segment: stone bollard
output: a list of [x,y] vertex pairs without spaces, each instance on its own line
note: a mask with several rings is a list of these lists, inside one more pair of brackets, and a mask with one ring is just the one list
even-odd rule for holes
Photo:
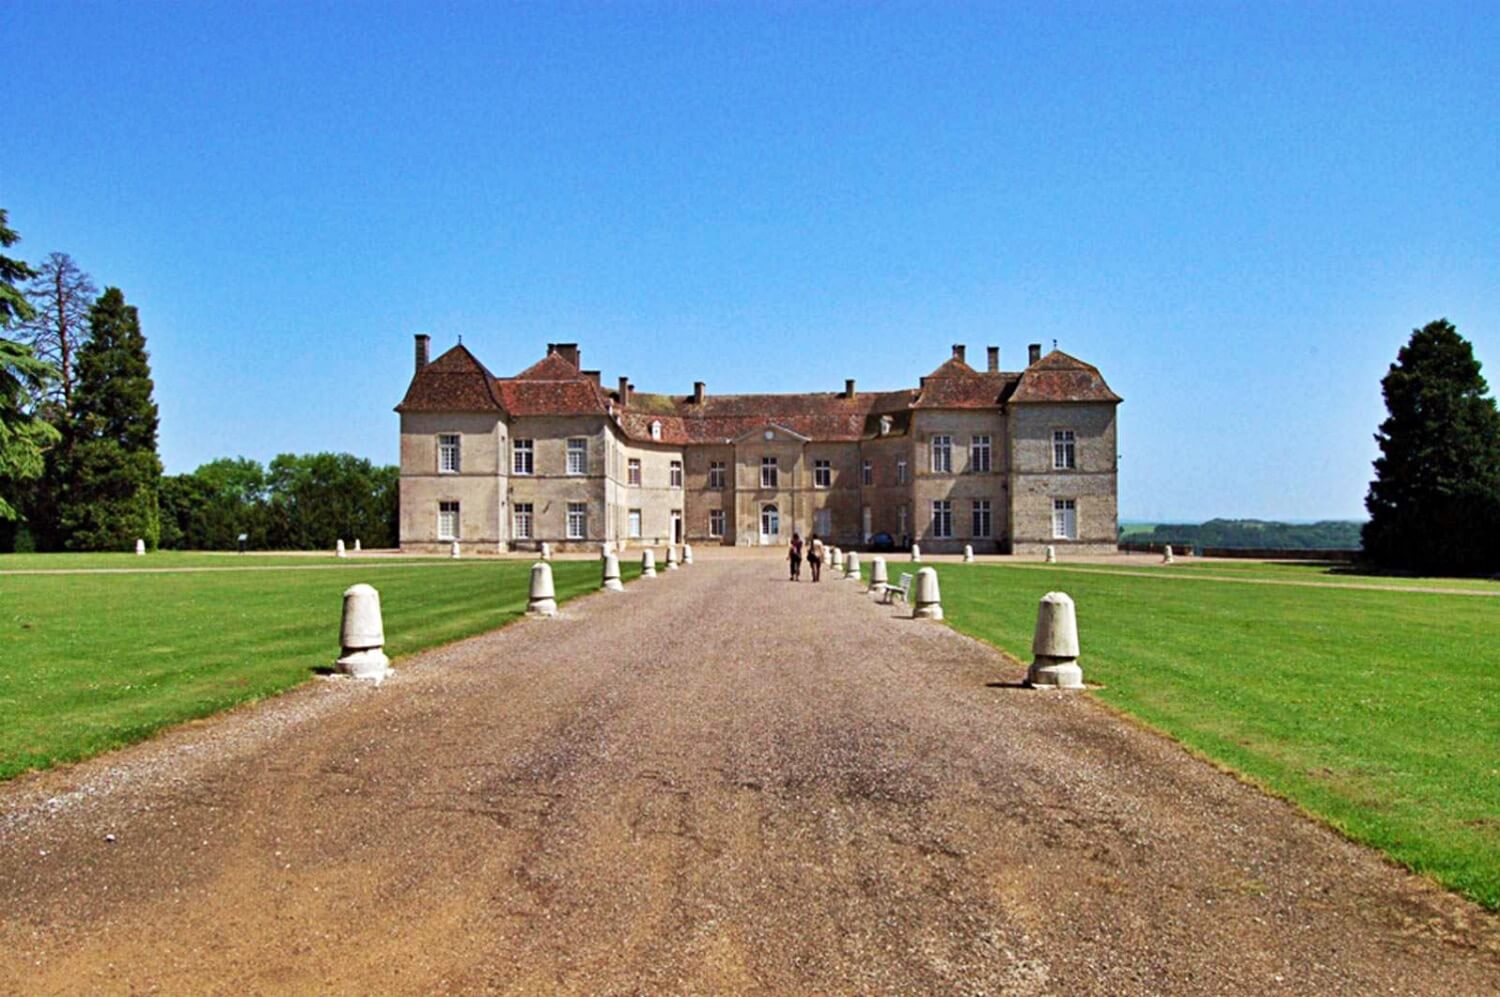
[[914,563],[919,563],[921,560],[921,551],[919,545],[914,543],[911,547],[910,556],[910,561]]
[[648,548],[642,551],[641,567],[642,565],[642,577],[653,578],[657,576],[655,560],[654,550]]
[[963,563],[974,563],[974,553],[972,545],[965,545],[963,552]]
[[937,574],[934,568],[926,567],[918,570],[914,583],[915,592],[912,602],[914,619],[922,619],[943,620],[943,613]]
[[138,556],[144,556],[146,552],[145,544],[143,539],[138,538],[135,542],[135,554]]
[[358,553],[362,551],[362,547],[360,538],[356,538],[354,542],[354,552]]
[[613,550],[610,542],[606,541],[600,545],[600,555],[601,561],[609,557]]
[[605,590],[622,591],[623,587],[618,557],[614,552],[609,552],[603,557],[602,578],[601,588]]
[[552,557],[552,552],[550,543],[544,541],[539,544],[539,556],[542,561],[550,561]]
[[379,594],[371,585],[360,583],[350,587],[344,592],[340,642],[343,654],[336,662],[337,670],[358,679],[370,680],[379,685],[391,670],[388,657],[383,653],[384,636]]
[[1055,547],[1049,544],[1045,549],[1045,563],[1056,563],[1057,560]]
[[335,556],[338,558],[345,558],[347,555],[344,541],[340,538],[336,542]]
[[1174,563],[1174,553],[1171,545],[1166,545],[1164,551],[1163,564],[1170,564]]
[[1049,592],[1040,600],[1033,644],[1034,660],[1028,671],[1027,681],[1031,686],[1070,689],[1083,688],[1082,673],[1077,661],[1079,646],[1074,602],[1067,594],[1059,592]]
[[857,582],[862,581],[861,564],[858,553],[851,551],[845,556],[845,579]]
[[679,568],[677,549],[675,545],[669,544],[666,550],[666,566],[667,570],[678,570]]
[[843,566],[843,555],[841,550],[837,547],[831,547],[829,550],[828,563],[830,568],[836,570],[841,570]]
[[876,555],[872,560],[871,569],[869,593],[878,601],[884,598],[888,585],[887,567],[885,558]]
[[527,611],[528,615],[543,616],[556,616],[557,609],[552,571],[550,564],[540,561],[533,564],[531,572],[529,595]]
[[682,563],[685,565],[689,565],[693,564],[693,554],[692,547],[685,543],[682,548]]
[[459,540],[453,540],[451,544],[450,553],[451,558],[456,559],[461,558],[461,548]]

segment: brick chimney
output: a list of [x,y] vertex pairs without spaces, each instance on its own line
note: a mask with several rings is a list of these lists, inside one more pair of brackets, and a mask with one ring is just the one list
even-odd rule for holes
[[630,385],[628,377],[622,376],[618,378],[618,394],[620,403],[622,407],[628,407],[630,399]]
[[1041,344],[1037,343],[1033,343],[1028,345],[1028,358],[1029,356],[1028,366],[1036,364],[1041,358]]
[[964,344],[954,344],[952,347],[952,358],[961,362],[965,361],[966,348]]
[[846,379],[843,395],[844,398],[851,399],[855,397],[855,379],[849,378],[851,379]]
[[601,385],[601,371],[597,370],[587,370],[580,372],[587,378],[593,383],[596,388]]
[[702,405],[704,401],[706,386],[705,382],[701,381],[694,381],[693,400],[695,404]]
[[999,347],[990,345],[987,349],[987,370],[992,373],[999,372]]
[[415,372],[420,372],[429,363],[430,341],[430,335],[423,333],[415,334]]
[[548,343],[548,354],[556,353],[561,356],[575,367],[581,367],[581,352],[576,343]]

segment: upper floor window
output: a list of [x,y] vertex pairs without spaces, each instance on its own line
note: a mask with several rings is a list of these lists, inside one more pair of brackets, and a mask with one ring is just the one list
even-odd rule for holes
[[634,458],[630,458],[627,464],[627,483],[638,487],[641,483],[641,460]]
[[1077,539],[1076,499],[1053,498],[1053,537],[1057,539]]
[[438,439],[438,469],[440,473],[459,473],[461,469],[460,436],[456,434],[439,434]]
[[460,539],[460,503],[455,501],[444,501],[439,503],[437,525],[437,535],[439,540],[455,540]]
[[586,438],[569,438],[567,442],[567,461],[566,470],[569,475],[582,475],[587,473],[587,460],[588,450]]
[[873,462],[869,459],[865,459],[862,464],[862,483],[866,486],[871,486],[874,484],[873,475]]
[[513,444],[513,458],[512,473],[518,475],[530,475],[534,473],[534,441],[530,439],[514,439]]
[[952,504],[950,500],[935,500],[932,504],[933,511],[932,526],[932,533],[935,538],[949,538],[953,537],[952,514]]
[[903,459],[899,459],[896,464],[897,480],[898,485],[907,483],[908,477],[908,466],[907,461]]
[[776,457],[762,456],[760,482],[762,488],[778,488],[778,465]]
[[670,487],[682,487],[683,483],[683,466],[681,460],[672,460],[670,463]]
[[831,461],[827,459],[814,459],[814,486],[818,488],[829,488],[831,484]]
[[977,473],[986,473],[991,471],[991,437],[987,435],[977,435],[971,438],[970,459],[970,471]]
[[652,440],[661,440],[661,423],[658,421],[653,421],[650,426],[650,435]]
[[1053,469],[1076,469],[1076,444],[1074,431],[1065,429],[1053,431]]
[[952,437],[947,435],[937,435],[932,438],[931,445],[931,472],[936,473],[952,473]]
[[726,466],[724,461],[711,461],[709,465],[708,478],[708,486],[712,489],[724,489],[726,485]]

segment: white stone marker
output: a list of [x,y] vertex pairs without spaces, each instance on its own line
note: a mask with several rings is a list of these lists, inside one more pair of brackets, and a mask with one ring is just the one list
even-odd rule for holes
[[556,615],[557,609],[552,571],[550,564],[540,561],[533,564],[531,571],[529,597],[527,611],[529,615],[550,617]]
[[921,560],[921,551],[919,545],[914,543],[911,548],[910,557],[910,561],[914,563],[919,563]]
[[888,578],[886,562],[882,556],[876,556],[872,559],[869,592],[877,602],[883,598],[888,586]]
[[138,556],[143,556],[146,552],[145,544],[143,539],[138,538],[135,542],[135,554]]
[[970,563],[974,562],[974,553],[972,545],[965,545],[963,552],[963,563]]
[[335,555],[339,558],[344,558],[347,556],[345,544],[342,538],[341,538],[336,541]]
[[843,552],[837,547],[832,547],[829,556],[829,566],[835,570],[841,570],[843,566]]
[[362,547],[360,538],[356,538],[354,542],[354,553],[362,552]]
[[456,539],[451,542],[450,554],[451,558],[457,559],[461,557],[461,551],[460,542]]
[[845,579],[857,582],[862,581],[861,566],[859,556],[857,552],[850,551],[845,558]]
[[1048,545],[1045,549],[1045,563],[1056,563],[1056,551],[1054,546]]
[[371,585],[360,583],[350,587],[344,592],[340,642],[343,655],[335,662],[338,670],[355,678],[371,681],[379,685],[391,670],[388,657],[383,653],[384,636],[379,594]]
[[682,561],[684,565],[691,565],[693,562],[693,554],[692,547],[685,543],[682,548]]
[[539,550],[540,559],[543,561],[551,561],[552,553],[550,543],[544,541],[540,543]]
[[602,571],[602,583],[601,588],[605,590],[618,591],[623,591],[618,556],[611,551],[604,556]]
[[940,592],[936,570],[926,566],[918,571],[914,582],[915,594],[913,600],[913,619],[922,619],[943,620],[943,612],[940,599]]
[[611,544],[607,540],[600,545],[600,555],[601,561],[607,558],[613,551]]
[[667,570],[679,570],[679,565],[676,545],[669,544],[666,549],[666,566]]
[[642,577],[656,577],[657,573],[656,571],[654,550],[648,548],[643,550],[641,563],[642,569]]
[[1028,671],[1027,681],[1031,686],[1076,689],[1083,688],[1082,673],[1077,661],[1079,646],[1074,602],[1066,593],[1049,592],[1040,599],[1033,644],[1034,660]]
[[1170,564],[1174,563],[1174,553],[1171,545],[1165,545],[1163,563],[1166,564]]

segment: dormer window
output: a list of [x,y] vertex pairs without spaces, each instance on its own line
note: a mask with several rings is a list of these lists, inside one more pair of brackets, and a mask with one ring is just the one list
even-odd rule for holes
[[661,423],[658,421],[653,421],[650,426],[650,435],[653,440],[661,440]]

